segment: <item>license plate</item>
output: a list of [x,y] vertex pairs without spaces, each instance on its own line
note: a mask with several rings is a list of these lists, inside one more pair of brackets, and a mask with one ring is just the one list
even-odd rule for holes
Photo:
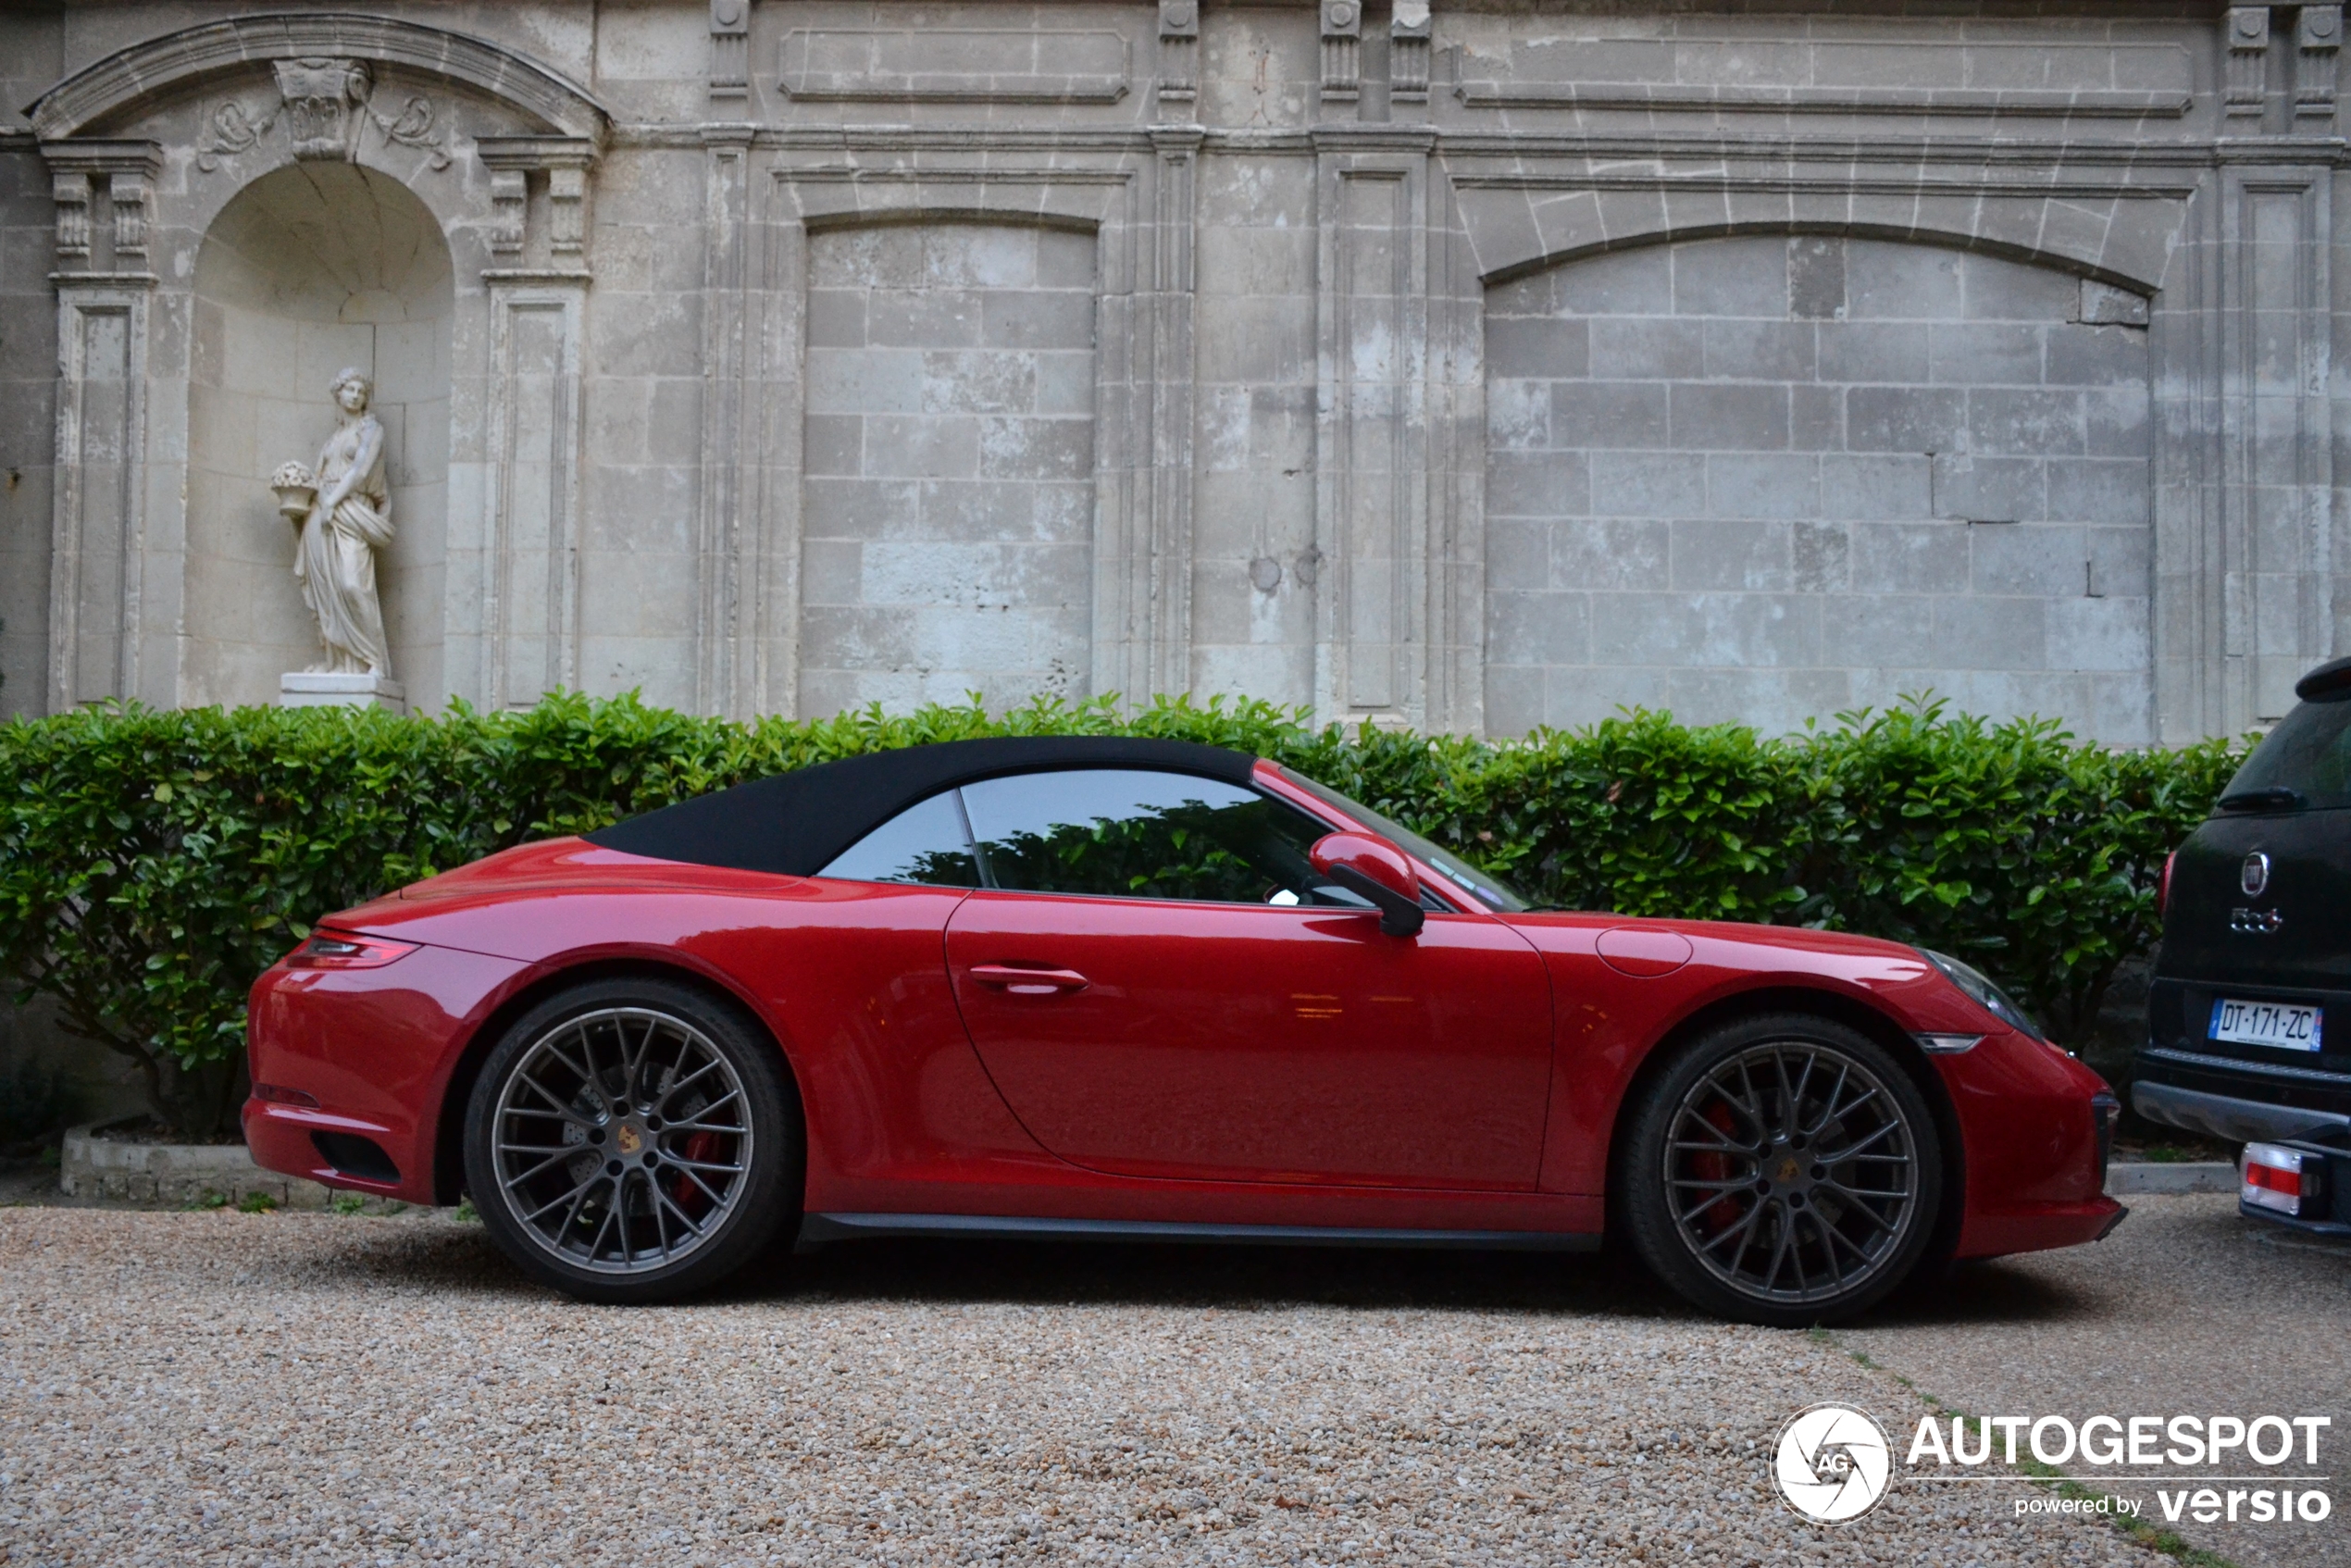
[[2317,1052],[2321,1049],[2321,1014],[2319,1007],[2222,999],[2214,1002],[2208,1038],[2215,1040]]

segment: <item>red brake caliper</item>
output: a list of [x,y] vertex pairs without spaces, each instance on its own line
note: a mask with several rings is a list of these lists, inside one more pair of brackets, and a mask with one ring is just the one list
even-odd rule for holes
[[[701,1185],[682,1170],[678,1175],[672,1195],[682,1212],[698,1221],[710,1206],[711,1199]],[[717,1151],[720,1137],[718,1133],[704,1129],[690,1133],[684,1141],[681,1152],[685,1159],[698,1163],[709,1162]]]
[[[1697,1222],[1710,1235],[1719,1235],[1742,1216],[1742,1212],[1736,1203],[1737,1192],[1725,1190],[1696,1216]],[[1727,1181],[1733,1157],[1727,1153],[1710,1151],[1695,1153],[1690,1160],[1695,1179],[1705,1182]],[[1719,1101],[1702,1115],[1705,1121],[1723,1135],[1726,1141],[1735,1139],[1733,1118],[1728,1107]]]

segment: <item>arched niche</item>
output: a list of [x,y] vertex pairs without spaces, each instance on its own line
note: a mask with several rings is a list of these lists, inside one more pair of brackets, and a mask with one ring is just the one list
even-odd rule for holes
[[1930,688],[1971,713],[2057,715],[2099,740],[2141,744],[2153,738],[2153,423],[2149,300],[2091,276],[1981,246],[1785,230],[1586,249],[1554,266],[1511,272],[1485,291],[1486,722],[1499,734],[1588,722],[1636,703],[1701,723],[1740,720],[1773,731]]
[[442,690],[443,565],[447,554],[452,318],[456,306],[450,251],[433,214],[400,181],[356,163],[306,162],[282,167],[239,190],[209,226],[196,258],[190,388],[185,675],[188,702],[236,704],[274,702],[281,672],[308,668],[320,655],[317,629],[291,572],[294,541],[267,484],[277,466],[292,459],[312,467],[335,418],[327,390],[337,370],[355,365],[375,380],[373,409],[384,425],[394,543],[377,562],[396,678],[424,700]]

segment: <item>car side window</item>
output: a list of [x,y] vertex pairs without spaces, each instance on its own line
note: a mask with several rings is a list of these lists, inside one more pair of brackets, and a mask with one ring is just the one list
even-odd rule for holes
[[974,889],[983,885],[956,790],[951,789],[911,806],[865,836],[816,873],[821,877],[866,881],[914,883]]
[[1325,902],[1307,852],[1330,828],[1284,802],[1222,781],[1154,770],[1078,769],[1011,776],[964,786],[963,794],[983,874],[990,886],[1013,890],[1226,902],[1288,903]]

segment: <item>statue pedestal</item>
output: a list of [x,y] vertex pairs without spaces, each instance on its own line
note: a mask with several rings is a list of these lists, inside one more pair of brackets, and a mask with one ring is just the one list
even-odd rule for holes
[[325,706],[379,707],[393,713],[405,713],[404,690],[398,682],[368,673],[288,672],[281,675],[280,705],[289,707]]

